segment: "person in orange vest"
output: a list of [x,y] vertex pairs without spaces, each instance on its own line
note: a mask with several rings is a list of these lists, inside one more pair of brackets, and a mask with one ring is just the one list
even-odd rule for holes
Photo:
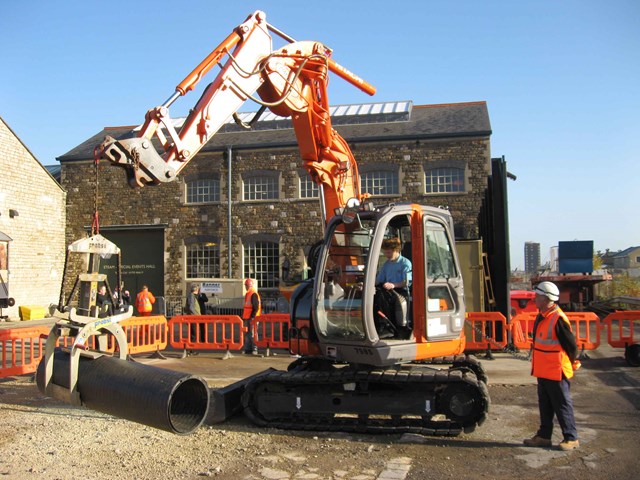
[[557,417],[563,436],[563,440],[558,447],[565,452],[579,447],[578,435],[574,415],[573,403],[570,391],[570,380],[580,365],[577,356],[578,351],[575,338],[568,319],[556,303],[559,299],[559,289],[553,282],[543,281],[534,288],[536,305],[539,311],[533,326],[533,338],[532,375],[537,377],[537,389],[540,417],[540,426],[537,432],[532,438],[524,440],[524,445],[534,447],[552,447],[553,416]]
[[247,331],[244,338],[243,353],[248,354],[258,355],[258,350],[253,340],[253,334],[251,325],[255,318],[261,315],[261,298],[257,291],[251,278],[247,278],[244,283],[246,290],[244,301],[243,312],[242,317],[244,325]]
[[152,306],[155,302],[155,298],[153,294],[149,291],[147,285],[143,285],[142,290],[137,294],[136,301],[136,307],[141,317],[142,316],[149,316],[152,311]]

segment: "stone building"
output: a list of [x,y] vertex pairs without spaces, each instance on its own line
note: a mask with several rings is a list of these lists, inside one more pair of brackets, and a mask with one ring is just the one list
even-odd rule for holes
[[[63,189],[21,141],[4,120],[0,118],[0,273],[8,290],[8,297],[15,300],[15,306],[2,309],[2,316],[19,319],[19,306],[36,306],[45,307],[58,301],[65,255],[65,209],[66,195]],[[0,282],[0,301],[6,292]]]
[[[306,252],[322,237],[323,223],[317,188],[302,168],[295,136],[289,120],[269,114],[247,132],[230,121],[220,130],[182,172],[177,181],[158,186],[133,189],[128,186],[124,171],[102,162],[96,167],[93,161],[93,150],[107,134],[116,137],[132,132],[132,127],[106,128],[60,157],[62,185],[67,192],[67,243],[84,236],[91,222],[96,189],[102,234],[123,248],[123,276],[127,289],[137,290],[143,282],[149,284],[151,290],[169,297],[182,297],[191,282],[204,282],[249,276],[256,278],[264,295],[275,294],[283,284],[295,282],[306,275]],[[477,239],[482,237],[480,221],[492,170],[490,147],[491,128],[486,103],[478,102],[437,105],[416,105],[406,102],[335,106],[331,110],[333,126],[348,142],[358,162],[362,178],[362,190],[371,193],[375,204],[406,201],[448,207],[453,214],[457,239]]]

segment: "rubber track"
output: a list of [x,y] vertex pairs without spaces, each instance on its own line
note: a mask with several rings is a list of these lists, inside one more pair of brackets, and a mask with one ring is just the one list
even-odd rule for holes
[[[463,432],[470,432],[483,423],[486,418],[490,402],[490,398],[485,383],[478,380],[472,371],[462,368],[421,371],[386,370],[356,371],[347,368],[330,371],[275,371],[247,384],[243,397],[243,404],[247,417],[258,426],[282,429],[394,434],[399,433],[413,433],[434,436],[456,436]],[[390,386],[400,382],[405,389],[410,386],[413,396],[424,390],[435,395],[436,405],[439,401],[439,395],[446,386],[453,384],[466,385],[476,391],[477,399],[471,422],[459,423],[448,419],[432,420],[410,417],[389,417],[383,418],[364,416],[306,416],[298,412],[286,418],[267,419],[255,409],[257,390],[268,383],[291,389],[301,386],[325,385],[322,390],[333,391],[342,389],[345,383],[366,382],[370,385],[376,384]]]

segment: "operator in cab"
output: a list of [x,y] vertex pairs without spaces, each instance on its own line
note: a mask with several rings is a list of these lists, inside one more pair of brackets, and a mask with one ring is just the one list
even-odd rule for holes
[[401,255],[401,242],[398,237],[385,239],[382,244],[382,251],[387,260],[383,265],[376,277],[376,285],[380,286],[386,290],[393,290],[407,298],[409,293],[408,288],[412,279],[412,265],[410,260]]

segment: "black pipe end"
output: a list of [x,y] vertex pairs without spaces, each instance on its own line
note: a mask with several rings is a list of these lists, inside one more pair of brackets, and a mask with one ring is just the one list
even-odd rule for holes
[[209,404],[209,389],[205,381],[196,377],[190,377],[177,384],[168,406],[168,418],[173,431],[178,434],[185,435],[191,433],[201,425],[207,415]]

